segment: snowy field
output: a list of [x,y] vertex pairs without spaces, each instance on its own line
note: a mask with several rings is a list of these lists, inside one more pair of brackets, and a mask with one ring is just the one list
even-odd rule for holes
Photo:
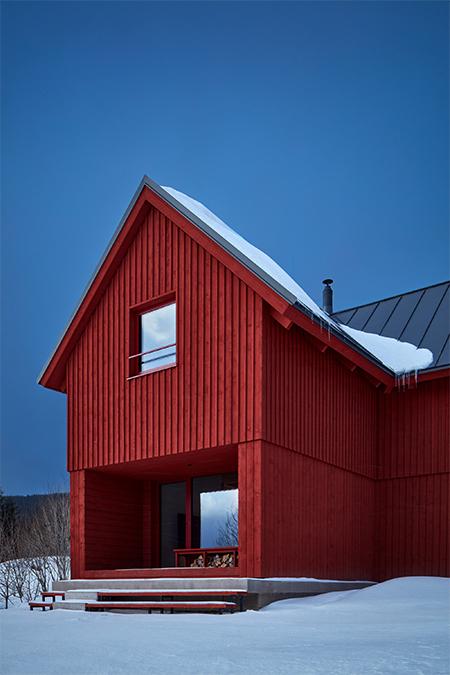
[[228,673],[366,675],[391,673],[397,675],[446,675],[450,672],[449,643],[450,581],[442,578],[412,577],[393,580],[364,590],[330,593],[312,598],[287,600],[275,603],[261,611],[230,615],[155,615],[94,614],[65,610],[31,612],[23,607],[1,611],[1,675],[18,674],[110,674],[173,673],[204,675]]

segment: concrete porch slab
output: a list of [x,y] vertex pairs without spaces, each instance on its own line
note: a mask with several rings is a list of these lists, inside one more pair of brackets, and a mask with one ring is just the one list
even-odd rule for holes
[[354,590],[367,587],[376,582],[369,581],[325,580],[301,578],[258,578],[226,577],[227,578],[149,579],[107,579],[99,581],[98,579],[78,579],[54,582],[53,590],[66,592],[66,600],[53,603],[55,608],[74,609],[84,609],[84,602],[96,600],[96,593],[100,591],[104,592],[109,590],[152,591],[170,592],[170,590],[185,591],[189,595],[201,591],[243,591],[248,594],[245,599],[245,609],[258,609],[274,601],[297,597],[303,597],[336,591]]

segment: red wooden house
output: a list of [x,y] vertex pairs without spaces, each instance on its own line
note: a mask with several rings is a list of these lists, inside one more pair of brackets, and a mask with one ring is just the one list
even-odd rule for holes
[[[443,348],[428,361],[426,352],[416,350],[410,367],[421,371],[400,378],[380,355],[375,338],[368,346],[363,335],[351,331],[379,315],[391,317],[398,304],[375,303],[371,312],[359,307],[330,319],[265,255],[249,246],[197,202],[144,178],[76,311],[40,379],[41,385],[66,393],[68,418],[68,466],[71,492],[72,572],[73,578],[206,576],[313,577],[337,579],[377,579],[410,574],[448,575],[449,437],[448,284],[442,284],[431,316],[421,319],[420,300],[405,319],[426,333],[436,318],[440,319],[430,332]],[[238,542],[229,510],[232,504],[238,511]],[[403,347],[380,338],[381,346]]]

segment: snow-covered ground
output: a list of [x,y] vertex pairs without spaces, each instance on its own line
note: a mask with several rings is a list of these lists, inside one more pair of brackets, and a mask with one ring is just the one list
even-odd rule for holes
[[273,604],[261,611],[230,615],[154,615],[94,614],[65,610],[31,612],[22,607],[1,611],[1,671],[3,675],[27,673],[35,675],[52,674],[106,674],[177,673],[203,675],[228,673],[360,675],[386,674],[407,675],[446,675],[450,672],[449,639],[450,581],[442,578],[412,577],[393,580],[362,590],[332,593],[311,598],[287,600]]

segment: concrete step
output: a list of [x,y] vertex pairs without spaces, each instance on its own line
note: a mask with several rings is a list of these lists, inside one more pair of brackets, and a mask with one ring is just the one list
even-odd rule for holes
[[375,583],[371,581],[354,581],[326,580],[302,578],[256,578],[236,577],[214,578],[199,578],[164,578],[142,579],[77,579],[53,582],[53,587],[55,591],[112,589],[119,590],[189,590],[230,589],[244,591],[251,593],[289,593],[314,594],[332,591],[350,590],[367,587]]
[[65,596],[65,600],[73,601],[82,600],[89,600],[87,601],[97,600],[97,590],[92,590],[81,589],[79,590],[72,590],[66,591]]
[[57,601],[54,608],[84,609],[84,602],[97,601],[97,592],[125,592],[129,590],[130,594],[147,592],[160,594],[173,592],[184,593],[188,596],[211,591],[244,593],[243,609],[259,609],[275,601],[289,598],[310,596],[328,592],[360,589],[371,585],[375,582],[365,581],[340,581],[299,578],[247,578],[225,577],[227,578],[125,579],[79,579],[55,582],[52,590],[66,592],[65,601]]
[[247,578],[226,577],[228,578],[182,578],[126,579],[107,579],[103,580],[95,579],[78,579],[59,581],[53,582],[53,590],[57,591],[110,589],[121,590],[157,590],[162,589],[166,590],[201,589],[224,589],[247,590]]
[[93,601],[89,599],[79,600],[59,600],[53,603],[53,609],[76,610],[81,611],[85,611],[85,606],[87,602]]

